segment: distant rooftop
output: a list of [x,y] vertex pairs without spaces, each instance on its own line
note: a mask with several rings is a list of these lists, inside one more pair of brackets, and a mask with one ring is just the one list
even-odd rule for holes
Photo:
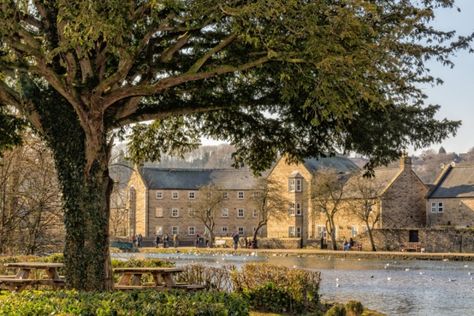
[[333,156],[335,157],[313,158],[309,158],[304,160],[304,164],[307,169],[312,173],[320,169],[334,169],[340,172],[352,172],[360,169],[354,162],[352,162],[349,158],[341,156]]
[[198,190],[200,187],[208,185],[215,185],[223,189],[232,190],[246,190],[255,187],[257,178],[253,175],[251,171],[244,169],[182,169],[154,168],[147,167],[141,168],[140,172],[149,189],[179,189]]
[[474,197],[474,165],[461,165],[450,166],[445,172],[438,183],[436,183],[434,189],[429,196],[429,198],[445,198],[468,197]]

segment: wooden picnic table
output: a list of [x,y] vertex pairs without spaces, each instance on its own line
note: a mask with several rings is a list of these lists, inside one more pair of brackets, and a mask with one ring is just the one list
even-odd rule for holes
[[[12,276],[2,276],[0,279],[0,286],[3,285],[9,289],[18,291],[23,289],[27,286],[36,285],[46,285],[54,288],[63,287],[65,283],[64,279],[58,274],[58,269],[63,267],[62,263],[31,262],[17,262],[15,263],[5,263],[4,266],[17,269],[16,275]],[[32,271],[37,271],[40,273],[32,273]]]
[[[120,274],[119,279],[114,288],[121,289],[126,289],[129,287],[141,287],[139,288],[150,287],[157,288],[164,287],[171,288],[177,286],[173,276],[184,271],[184,268],[174,268],[152,267],[126,267],[122,268],[117,268],[113,269],[114,273]],[[153,282],[150,286],[142,283],[142,276],[150,274],[153,278]]]

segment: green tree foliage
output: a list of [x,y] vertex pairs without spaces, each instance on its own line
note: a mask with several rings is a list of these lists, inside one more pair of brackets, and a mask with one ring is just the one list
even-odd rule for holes
[[404,147],[412,145],[418,148],[443,139],[456,131],[459,122],[433,119],[438,106],[424,106],[425,96],[419,88],[419,83],[436,83],[424,63],[433,58],[450,67],[452,53],[468,46],[472,36],[456,38],[454,32],[437,30],[431,26],[435,8],[452,8],[454,0],[413,1],[381,0],[304,1],[300,0],[168,0],[164,1],[144,0],[127,1],[3,0],[0,5],[0,104],[16,107],[34,128],[47,139],[54,153],[65,201],[67,283],[75,288],[100,289],[110,287],[111,275],[108,262],[108,201],[112,188],[107,165],[114,136],[124,135],[127,124],[150,120],[157,120],[148,126],[134,125],[132,151],[134,161],[161,158],[160,152],[178,154],[195,147],[198,136],[209,136],[228,141],[237,148],[234,156],[235,166],[247,164],[257,171],[267,169],[279,153],[287,153],[291,160],[330,154],[340,150],[355,151],[370,157],[369,167],[395,159]]

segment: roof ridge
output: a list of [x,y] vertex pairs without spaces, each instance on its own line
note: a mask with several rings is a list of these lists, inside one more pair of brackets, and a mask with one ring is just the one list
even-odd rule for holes
[[250,172],[252,171],[243,169],[227,168],[170,168],[156,167],[144,166],[146,167],[142,167],[142,169],[147,169],[163,171],[223,171],[242,172]]

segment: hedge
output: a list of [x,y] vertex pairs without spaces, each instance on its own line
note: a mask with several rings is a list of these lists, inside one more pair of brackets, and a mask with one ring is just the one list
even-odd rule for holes
[[84,316],[95,315],[102,316],[109,315],[118,316],[122,315],[133,316],[155,315],[160,316],[200,315],[233,316],[248,315],[248,305],[244,299],[238,295],[220,292],[203,292],[190,293],[182,291],[164,291],[149,290],[145,291],[119,292],[102,292],[98,293],[70,291],[23,291],[19,293],[13,293],[5,291],[0,292],[0,315],[18,316],[67,315],[79,315]]

